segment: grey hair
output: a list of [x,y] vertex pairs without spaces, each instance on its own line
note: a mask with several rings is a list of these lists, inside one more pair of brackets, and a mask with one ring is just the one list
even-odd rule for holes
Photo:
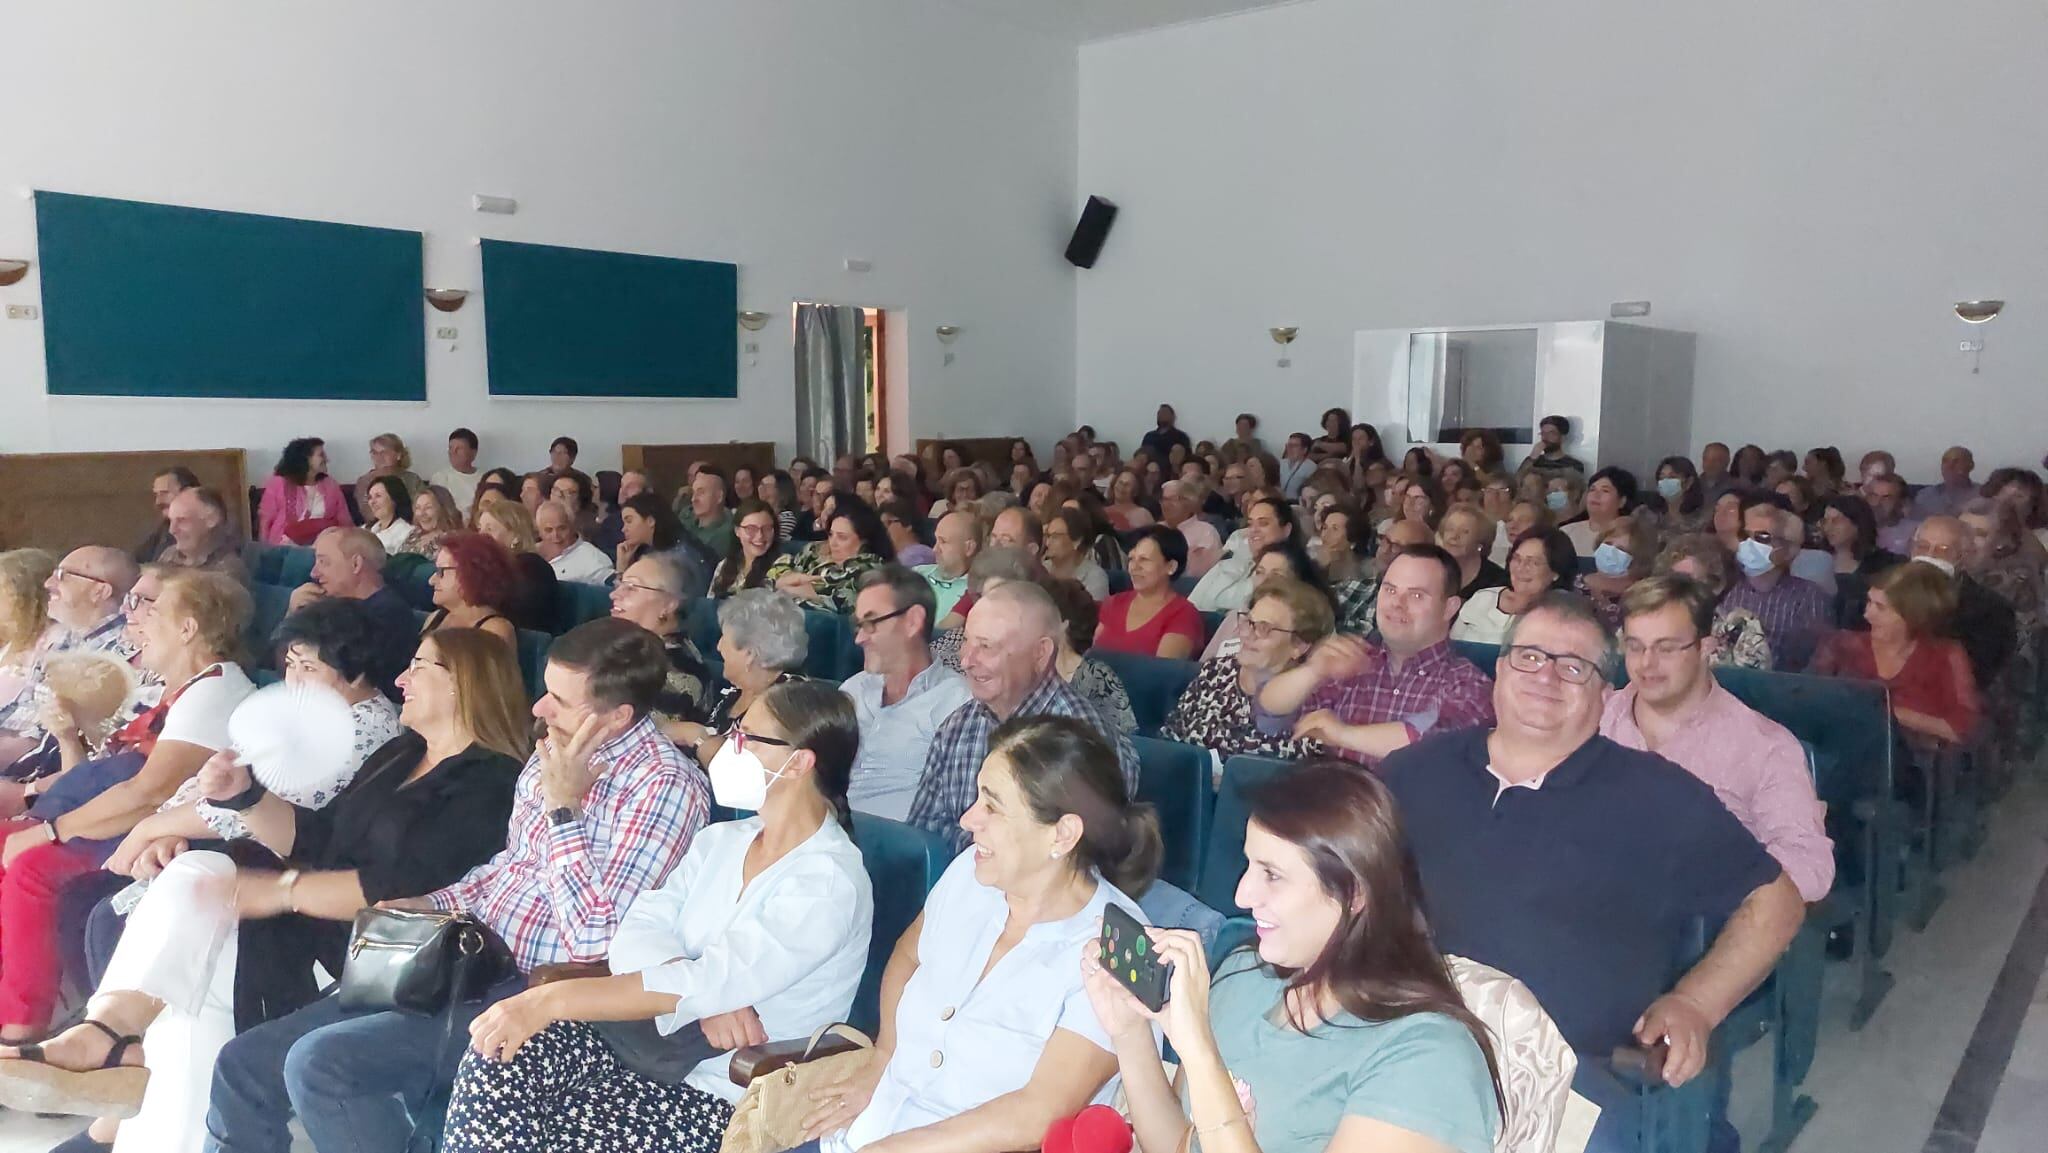
[[976,606],[993,603],[1011,605],[1018,610],[1021,623],[1028,634],[1057,642],[1065,626],[1057,604],[1044,588],[1032,581],[1010,581],[982,594]]
[[633,563],[647,562],[657,573],[656,581],[661,591],[687,603],[691,598],[692,579],[684,563],[672,553],[646,549]]
[[1516,636],[1522,623],[1540,613],[1546,613],[1570,623],[1584,624],[1596,630],[1601,639],[1600,672],[1603,679],[1611,681],[1620,666],[1620,655],[1614,634],[1588,598],[1578,593],[1564,590],[1551,590],[1543,594],[1511,620],[1500,646],[1503,656],[1516,642]]
[[722,633],[763,667],[785,672],[799,670],[807,660],[809,646],[803,610],[793,598],[773,589],[748,589],[735,594],[719,607],[718,620]]
[[970,565],[970,587],[979,593],[990,579],[1011,583],[1036,581],[1041,574],[1040,566],[1026,553],[1016,548],[987,548],[978,553]]
[[921,632],[922,639],[928,643],[932,638],[936,613],[936,597],[931,584],[915,572],[899,564],[889,563],[870,570],[859,579],[856,586],[857,592],[879,587],[889,589],[896,612],[906,611],[914,606],[923,612]]
[[1009,508],[1018,507],[1021,503],[1016,495],[1006,490],[999,490],[989,492],[968,508],[975,513],[982,522],[991,522],[1005,510]]

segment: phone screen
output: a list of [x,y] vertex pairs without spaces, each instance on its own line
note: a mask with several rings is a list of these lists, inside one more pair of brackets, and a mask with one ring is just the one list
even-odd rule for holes
[[1100,948],[1101,965],[1146,1007],[1156,1012],[1167,1003],[1170,985],[1171,965],[1158,960],[1145,928],[1119,906],[1109,905],[1105,911]]

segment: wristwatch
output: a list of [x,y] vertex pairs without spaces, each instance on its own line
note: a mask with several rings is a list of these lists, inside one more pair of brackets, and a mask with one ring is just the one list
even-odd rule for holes
[[568,806],[562,806],[548,811],[547,818],[551,826],[559,828],[572,823],[577,820],[580,815],[576,809]]

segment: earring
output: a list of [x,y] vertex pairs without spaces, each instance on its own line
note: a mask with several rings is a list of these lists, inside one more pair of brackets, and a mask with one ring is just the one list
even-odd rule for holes
[[1063,855],[1062,851],[1054,848],[1049,855],[1052,860],[1059,860]]

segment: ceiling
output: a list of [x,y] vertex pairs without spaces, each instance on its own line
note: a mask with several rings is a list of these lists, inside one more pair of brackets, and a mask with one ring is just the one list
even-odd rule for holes
[[950,0],[957,5],[993,12],[1021,25],[1060,38],[1082,42],[1106,39],[1148,30],[1294,2],[1299,0]]

